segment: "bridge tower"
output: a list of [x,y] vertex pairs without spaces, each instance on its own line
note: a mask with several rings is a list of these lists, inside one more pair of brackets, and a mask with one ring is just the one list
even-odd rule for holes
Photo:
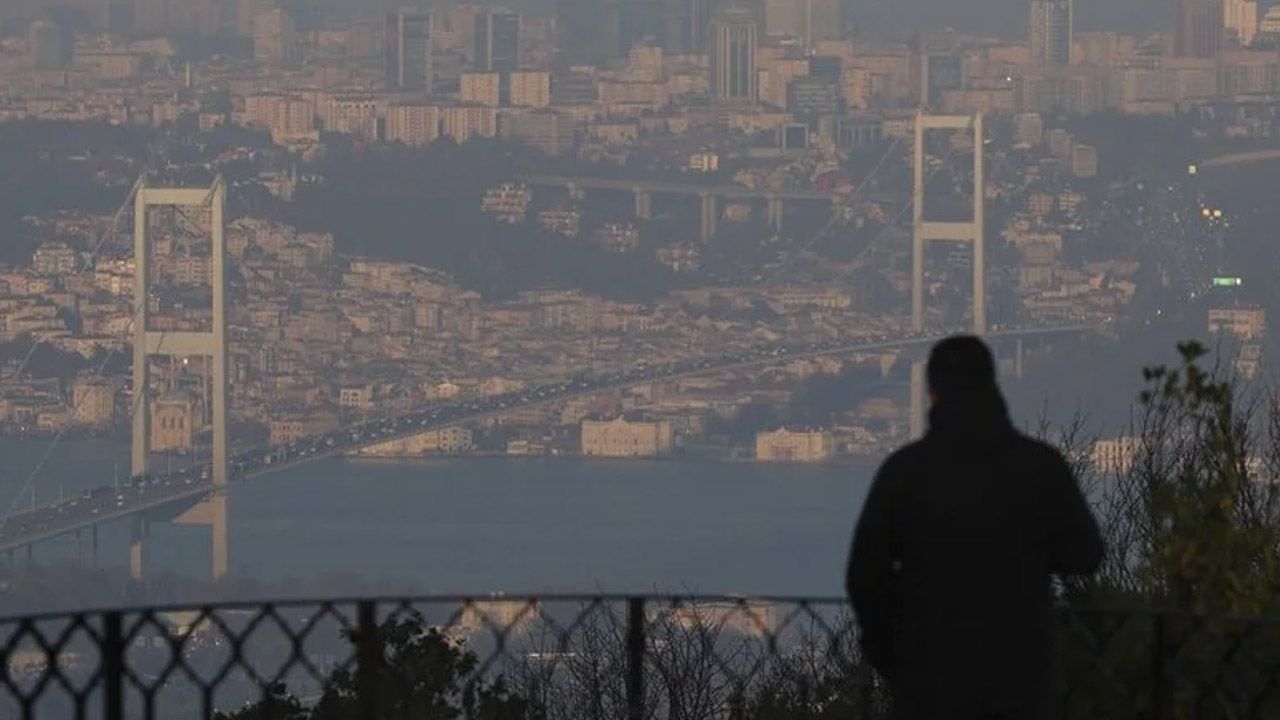
[[[973,290],[972,333],[980,336],[986,334],[985,247],[985,176],[984,149],[985,135],[982,115],[968,116],[937,116],[920,113],[916,115],[914,159],[914,221],[912,257],[912,323],[914,331],[921,332],[924,328],[924,254],[928,243],[934,241],[970,242],[973,246]],[[971,130],[974,149],[973,172],[973,206],[971,220],[958,222],[933,222],[926,220],[925,188],[926,184],[925,145],[927,130]]]
[[[213,543],[212,562],[214,579],[226,575],[228,564],[225,500],[224,495],[228,480],[228,420],[227,355],[225,211],[226,185],[220,176],[209,188],[154,188],[141,181],[135,196],[134,258],[135,262],[134,302],[135,311],[133,371],[134,406],[132,432],[132,473],[137,476],[148,472],[150,449],[150,357],[155,356],[183,357],[202,356],[211,358],[212,452],[211,480],[215,489],[214,498],[204,502],[214,508],[205,521],[212,527]],[[212,326],[208,332],[151,331],[149,324],[151,238],[149,232],[148,211],[150,207],[209,208],[211,223]],[[150,531],[145,516],[136,517],[130,556],[131,574],[139,581],[146,575]]]
[[[984,156],[985,136],[983,116],[929,115],[922,111],[917,114],[915,124],[914,165],[914,219],[913,228],[911,302],[913,330],[919,333],[924,331],[924,255],[928,243],[934,241],[969,242],[973,247],[972,263],[973,281],[972,333],[981,337],[987,332],[985,273],[985,163]],[[925,141],[929,130],[971,131],[973,147],[973,200],[971,220],[957,222],[934,222],[926,220],[926,168]],[[918,360],[912,365],[910,397],[910,424],[912,436],[919,437],[925,432],[926,398],[924,363]]]

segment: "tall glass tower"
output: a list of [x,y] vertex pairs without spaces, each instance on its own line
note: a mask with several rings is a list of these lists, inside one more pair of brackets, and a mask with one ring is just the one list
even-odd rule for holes
[[476,15],[475,42],[475,67],[482,72],[511,72],[519,68],[519,47],[520,15],[514,12],[501,10],[487,10]]
[[1072,0],[1033,0],[1030,9],[1029,37],[1033,62],[1038,65],[1060,67],[1069,64],[1073,39],[1073,11]]
[[719,103],[754,103],[757,99],[757,57],[758,26],[755,15],[750,9],[739,6],[730,6],[718,12],[712,20],[710,29],[711,45],[711,89],[713,98]]
[[434,84],[434,72],[431,37],[432,31],[432,19],[430,13],[406,8],[388,14],[386,22],[385,73],[387,85],[398,89],[430,93]]

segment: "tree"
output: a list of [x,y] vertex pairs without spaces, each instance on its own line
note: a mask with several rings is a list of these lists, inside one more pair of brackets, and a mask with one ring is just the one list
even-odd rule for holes
[[282,683],[272,683],[264,693],[264,698],[255,704],[233,713],[215,713],[215,720],[305,720],[309,717],[307,711],[297,699],[289,694],[286,686]]
[[1092,716],[1217,717],[1271,717],[1280,711],[1280,700],[1270,693],[1280,635],[1280,624],[1260,619],[1276,611],[1280,597],[1280,467],[1280,407],[1275,396],[1259,398],[1246,395],[1226,368],[1201,366],[1208,352],[1199,342],[1179,343],[1179,365],[1147,367],[1133,435],[1136,451],[1128,468],[1097,480],[1101,498],[1099,511],[1109,550],[1101,573],[1093,581],[1067,589],[1073,608],[1059,644],[1060,663],[1073,693],[1067,703]]
[[1112,479],[1101,510],[1111,550],[1099,586],[1110,593],[1134,594],[1157,604],[1201,615],[1256,615],[1276,610],[1280,580],[1280,487],[1272,481],[1280,467],[1280,406],[1270,397],[1261,414],[1258,402],[1242,397],[1230,374],[1218,367],[1206,370],[1200,366],[1208,351],[1197,342],[1179,343],[1180,365],[1174,368],[1160,366],[1144,369],[1145,388],[1141,394],[1136,458],[1128,470]]
[[[370,690],[379,717],[401,720],[536,720],[540,717],[523,698],[511,692],[504,678],[485,679],[476,677],[481,664],[476,655],[426,622],[419,613],[414,612],[402,618],[390,617],[375,630],[377,668],[362,667],[359,661],[351,668],[337,670],[325,681],[325,690],[314,707],[307,709],[280,682],[269,686],[262,701],[236,712],[217,716],[221,720],[349,720],[363,717]],[[371,640],[361,637],[359,630],[344,631],[345,638],[358,648]]]

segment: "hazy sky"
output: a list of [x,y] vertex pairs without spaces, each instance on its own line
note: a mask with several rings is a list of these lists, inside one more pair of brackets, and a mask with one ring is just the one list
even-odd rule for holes
[[[906,36],[919,27],[939,28],[950,26],[963,31],[1011,36],[1020,36],[1024,34],[1030,0],[847,0],[854,14],[854,20],[867,29],[884,29]],[[1132,32],[1164,30],[1171,23],[1176,0],[1076,0],[1077,27],[1084,30],[1114,29]],[[477,2],[504,5],[539,14],[550,13],[556,0],[452,0],[456,2]],[[319,0],[326,3],[367,6],[371,0]],[[377,0],[395,5],[397,0]],[[1271,4],[1268,0],[1262,0],[1261,5]],[[435,0],[444,4],[451,0]]]
[[[856,23],[870,31],[888,31],[899,36],[908,36],[917,28],[953,27],[962,31],[1016,37],[1024,35],[1029,0],[848,0]],[[1170,26],[1176,0],[1076,0],[1077,27],[1083,30],[1114,29],[1130,32],[1159,31]],[[0,0],[0,17],[29,15],[35,8],[55,0]],[[360,7],[382,4],[398,4],[406,0],[301,0],[309,6]],[[556,0],[489,0],[494,4],[500,4],[538,13],[549,12]],[[61,2],[89,2],[93,0],[57,0]],[[1269,0],[1262,0],[1261,5],[1274,4]],[[444,3],[451,0],[435,0]]]
[[[963,31],[1013,36],[1024,34],[1030,0],[852,0],[855,22],[873,28],[887,28],[899,32],[909,32],[915,27],[952,27]],[[1114,29],[1132,32],[1162,30],[1171,24],[1175,0],[1076,0],[1076,28],[1083,30]]]

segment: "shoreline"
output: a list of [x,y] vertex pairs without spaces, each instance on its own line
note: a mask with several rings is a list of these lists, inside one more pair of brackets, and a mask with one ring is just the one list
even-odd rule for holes
[[868,458],[844,458],[822,463],[807,463],[757,462],[752,458],[730,456],[726,454],[694,454],[680,453],[657,457],[620,458],[587,456],[574,454],[527,456],[511,455],[499,452],[479,453],[390,456],[381,457],[346,455],[337,456],[343,461],[364,464],[410,464],[446,461],[450,462],[470,460],[479,461],[491,461],[553,463],[571,461],[618,465],[641,463],[738,465],[744,464],[778,468],[854,468],[875,470],[881,461]]
[[[606,464],[654,463],[671,464],[754,465],[781,468],[839,468],[876,469],[884,458],[856,457],[844,457],[821,463],[758,462],[746,452],[735,453],[731,449],[703,446],[698,446],[659,457],[620,458],[588,456],[580,454],[512,455],[499,451],[480,451],[457,454],[436,454],[393,456],[363,456],[352,454],[336,454],[329,459],[360,463],[397,464],[472,461],[494,461],[547,463],[573,461]],[[77,434],[63,437],[62,442],[80,442],[103,443],[127,451],[129,447],[127,436],[106,434]],[[41,434],[0,435],[0,441],[41,443],[50,441],[53,436]],[[191,454],[172,454],[156,453],[154,462],[163,462],[166,458],[175,463],[190,460]]]

